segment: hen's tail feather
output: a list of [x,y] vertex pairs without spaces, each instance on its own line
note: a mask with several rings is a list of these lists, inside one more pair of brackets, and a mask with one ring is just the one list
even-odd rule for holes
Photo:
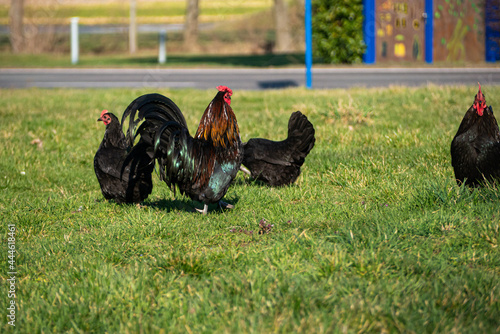
[[313,126],[311,122],[299,111],[295,111],[291,116],[289,120],[288,127],[288,137],[289,145],[294,148],[294,154],[292,158],[298,162],[299,162],[301,166],[305,158],[314,146],[315,142],[315,131]]

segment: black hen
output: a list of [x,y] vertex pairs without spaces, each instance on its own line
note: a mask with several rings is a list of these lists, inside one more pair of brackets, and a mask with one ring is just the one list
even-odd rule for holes
[[265,139],[257,138],[251,139],[242,145],[244,154],[242,164],[246,167],[253,178],[264,182],[272,186],[281,186],[293,183],[297,179],[300,174],[300,169],[304,162],[306,157],[314,146],[315,140],[315,131],[313,126],[308,120],[299,110],[291,114],[288,125],[288,138],[283,141],[277,142]]
[[470,186],[478,186],[486,181],[492,181],[500,177],[500,133],[499,128],[491,107],[487,107],[484,95],[481,91],[481,86],[479,86],[479,90],[472,105],[466,113],[454,138],[451,144],[451,152],[452,164],[457,182],[460,186],[463,182]]
[[[136,131],[139,121],[130,120],[126,137],[121,129],[125,124],[125,117],[122,117],[122,127],[115,115],[104,110],[98,120],[107,125],[103,140],[94,158],[94,169],[103,194],[106,199],[113,199],[119,203],[137,203],[146,199],[153,189],[151,175],[154,169],[154,139],[158,130],[167,121],[173,119],[182,124],[186,123],[177,106],[169,99],[159,94],[149,94],[138,98],[129,105],[125,111],[125,115],[131,111],[140,109],[145,116],[140,131]],[[140,133],[140,139],[137,143],[133,142]]]
[[[134,101],[124,113],[123,118],[130,116],[130,124],[128,134],[128,139],[140,135],[142,141],[147,141],[149,146],[148,153],[151,149],[159,166],[160,178],[174,191],[177,186],[181,192],[196,201],[202,202],[204,206],[203,213],[207,214],[208,204],[218,202],[227,207],[233,207],[221,201],[240,167],[242,158],[239,130],[235,116],[230,106],[232,90],[224,86],[219,86],[217,94],[204,112],[197,131],[194,137],[190,135],[183,116],[179,109],[175,106],[166,113],[156,108],[156,99],[142,107]],[[149,101],[151,95],[144,95],[137,100]],[[145,120],[138,128],[137,126],[141,120]]]
[[[94,157],[94,167],[96,175],[100,185],[103,196],[107,199],[113,199],[119,203],[137,203],[146,199],[151,192],[153,187],[151,175],[154,167],[154,162],[151,155],[146,152],[145,147],[142,142],[133,148],[127,141],[123,133],[119,121],[115,115],[104,110],[98,120],[103,122],[106,126],[104,137]],[[127,154],[132,151],[134,153],[130,155]]]

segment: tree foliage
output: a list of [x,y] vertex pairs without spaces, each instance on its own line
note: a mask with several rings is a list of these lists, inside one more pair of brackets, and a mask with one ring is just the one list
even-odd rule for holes
[[358,63],[362,61],[362,57],[365,50],[362,28],[363,23],[362,6],[362,0],[312,0],[313,16],[312,20],[313,30],[313,50],[316,56],[322,57],[326,63]]

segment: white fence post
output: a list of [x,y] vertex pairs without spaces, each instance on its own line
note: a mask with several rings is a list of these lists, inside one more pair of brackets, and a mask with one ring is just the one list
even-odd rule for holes
[[72,64],[76,64],[78,63],[79,53],[79,41],[78,24],[79,18],[77,17],[72,17],[71,20],[71,62]]
[[136,0],[130,0],[130,6],[129,39],[129,53],[131,54],[135,54],[137,50],[137,28],[136,11],[137,7],[136,4]]
[[166,30],[161,30],[159,33],[159,48],[158,61],[160,64],[164,64],[166,61],[167,56],[166,47]]

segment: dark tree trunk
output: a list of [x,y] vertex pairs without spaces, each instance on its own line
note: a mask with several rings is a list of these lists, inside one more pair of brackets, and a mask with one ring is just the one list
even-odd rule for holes
[[198,41],[198,26],[199,4],[199,0],[187,0],[186,12],[184,32],[184,45],[187,50],[192,50],[196,49]]
[[289,22],[288,17],[288,10],[286,0],[274,0],[274,15],[275,19],[276,39],[276,52],[289,52],[291,48],[292,42],[290,32]]
[[24,13],[24,0],[11,0],[11,6],[9,11],[10,25],[10,40],[12,48],[12,53],[21,53],[24,49],[24,27],[23,23]]

